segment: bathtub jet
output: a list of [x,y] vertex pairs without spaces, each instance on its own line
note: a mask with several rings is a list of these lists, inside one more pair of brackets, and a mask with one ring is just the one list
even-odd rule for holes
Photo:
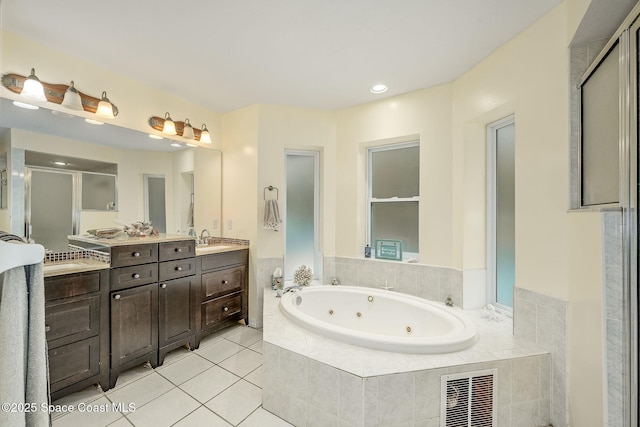
[[350,344],[378,350],[404,353],[423,354],[433,354],[455,352],[469,347],[478,339],[475,325],[462,314],[459,309],[453,309],[437,303],[414,296],[372,288],[347,286],[315,286],[305,288],[303,292],[291,292],[284,294],[280,302],[280,309],[288,319],[306,329],[329,338]]

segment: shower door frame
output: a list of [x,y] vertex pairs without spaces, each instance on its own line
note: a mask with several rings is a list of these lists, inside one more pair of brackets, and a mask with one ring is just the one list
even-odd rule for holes
[[51,168],[29,166],[25,166],[24,171],[24,180],[25,192],[24,201],[25,205],[24,216],[24,222],[25,226],[24,233],[27,239],[31,239],[32,229],[32,206],[31,202],[32,182],[32,171],[51,173],[57,173],[71,175],[72,179],[72,220],[71,234],[75,235],[79,234],[81,213],[80,197],[82,190],[80,180],[76,171],[70,171]]

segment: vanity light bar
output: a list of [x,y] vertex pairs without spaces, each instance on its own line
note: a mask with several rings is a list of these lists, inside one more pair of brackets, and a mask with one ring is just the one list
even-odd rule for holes
[[[45,93],[46,101],[61,105],[63,102],[65,93],[66,93],[70,86],[63,84],[52,84],[41,81]],[[14,93],[21,94],[23,90],[25,81],[27,77],[21,75],[10,73],[2,75],[2,85]],[[84,111],[92,113],[97,113],[99,104],[102,99],[90,96],[79,91],[77,91],[81,99]],[[117,107],[111,103],[113,110],[113,114],[115,117],[118,113]]]
[[[158,131],[162,132],[164,128],[165,119],[157,116],[149,117],[148,123],[150,127]],[[184,137],[184,133],[185,125],[188,119],[184,121],[174,121],[172,120],[175,126],[176,135],[179,136]],[[188,127],[192,129],[193,133],[193,138],[186,138],[189,139],[194,139],[200,142],[207,142],[201,139],[203,130],[195,128],[192,128],[189,124]],[[206,130],[206,126],[204,129]]]

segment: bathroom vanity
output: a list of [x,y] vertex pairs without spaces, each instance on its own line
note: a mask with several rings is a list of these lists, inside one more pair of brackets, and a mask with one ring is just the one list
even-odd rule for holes
[[69,326],[55,327],[47,335],[50,351],[52,398],[56,398],[98,382],[104,390],[114,387],[120,372],[146,362],[154,368],[162,364],[167,353],[179,347],[197,348],[203,337],[248,317],[248,245],[237,243],[196,247],[194,237],[163,235],[159,237],[149,237],[118,239],[98,239],[81,236],[69,236],[69,244],[83,248],[108,253],[111,261],[98,272],[85,272],[77,262],[73,263],[74,272],[68,274],[62,267],[53,273],[45,271],[45,284],[47,291],[46,319],[65,319],[66,323],[75,327],[72,338],[60,337],[55,331]]

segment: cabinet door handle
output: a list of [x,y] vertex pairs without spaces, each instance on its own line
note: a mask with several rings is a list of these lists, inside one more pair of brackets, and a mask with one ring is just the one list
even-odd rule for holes
[[228,280],[222,280],[222,284],[228,284]]
[[225,312],[229,311],[229,308],[225,306],[223,309],[224,313]]
[[49,332],[51,331],[51,327],[49,325],[45,325],[45,332]]
[[140,278],[140,274],[136,273],[131,276],[135,279],[139,279]]
[[131,255],[134,257],[139,257],[140,255],[140,253],[139,252],[135,252]]
[[167,287],[168,286],[164,283],[160,285],[162,286],[161,287],[162,289],[166,289]]
[[182,267],[180,266],[178,266],[174,268],[176,269],[174,270],[178,271],[182,271]]
[[182,252],[182,248],[175,248],[175,252]]
[[122,297],[121,296],[120,294],[115,294],[113,297],[113,299],[118,300]]

